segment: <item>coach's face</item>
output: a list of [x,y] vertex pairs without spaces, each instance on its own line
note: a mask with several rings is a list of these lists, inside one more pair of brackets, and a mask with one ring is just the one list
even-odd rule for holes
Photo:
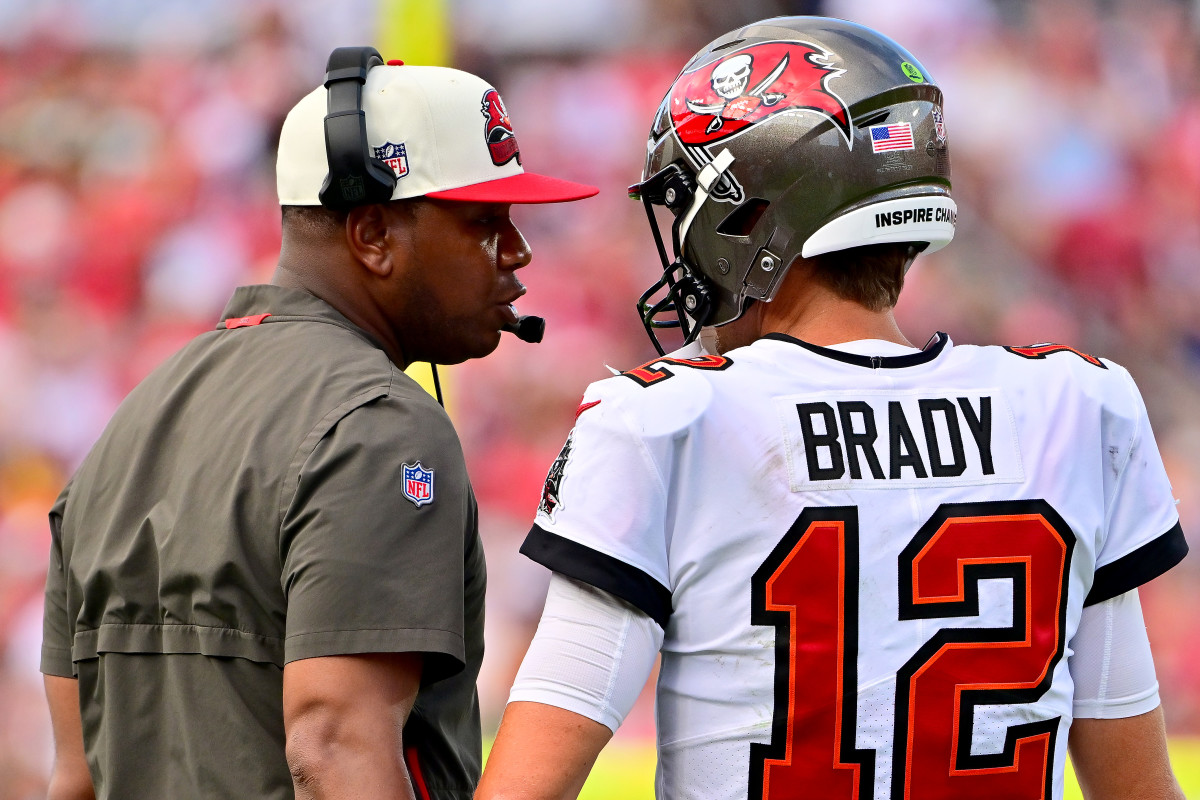
[[452,364],[488,355],[499,345],[502,325],[517,321],[512,306],[526,291],[515,273],[531,261],[531,249],[510,218],[510,205],[424,199],[409,202],[407,218],[394,223],[404,227],[394,238],[399,267],[394,284],[395,292],[392,320],[396,336],[407,359]]

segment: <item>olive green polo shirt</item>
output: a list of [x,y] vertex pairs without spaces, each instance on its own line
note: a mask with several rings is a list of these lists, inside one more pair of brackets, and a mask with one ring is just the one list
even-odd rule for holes
[[442,408],[396,366],[369,336],[324,302],[304,292],[272,285],[238,288],[216,330],[199,336],[133,389],[62,494],[51,513],[52,551],[46,591],[42,669],[46,674],[79,677],[86,752],[99,798],[291,798],[294,792],[284,754],[282,667],[290,661],[319,656],[376,652],[425,653],[422,687],[403,737],[419,797],[469,799],[481,768],[480,726],[475,684],[482,655],[485,569],[474,501],[457,435]]

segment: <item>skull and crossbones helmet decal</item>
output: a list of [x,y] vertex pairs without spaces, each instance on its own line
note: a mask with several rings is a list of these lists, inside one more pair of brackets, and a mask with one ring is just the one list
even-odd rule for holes
[[715,93],[727,100],[733,100],[745,93],[748,86],[753,64],[753,55],[743,53],[719,62],[711,74],[711,84]]

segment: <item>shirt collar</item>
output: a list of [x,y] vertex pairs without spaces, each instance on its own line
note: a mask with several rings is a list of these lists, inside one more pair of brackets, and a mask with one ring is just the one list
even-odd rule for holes
[[267,284],[237,287],[215,327],[219,330],[227,329],[226,321],[257,317],[262,317],[256,324],[270,324],[282,322],[307,321],[333,324],[355,333],[381,349],[380,343],[362,328],[352,322],[327,302],[304,290]]

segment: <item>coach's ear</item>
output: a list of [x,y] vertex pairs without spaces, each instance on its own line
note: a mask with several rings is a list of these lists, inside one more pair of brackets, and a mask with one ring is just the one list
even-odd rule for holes
[[388,277],[395,271],[397,255],[395,251],[399,239],[405,238],[411,225],[405,223],[409,221],[401,218],[401,212],[390,204],[373,204],[353,208],[347,214],[345,230],[347,247],[352,256],[369,272],[379,277]]

